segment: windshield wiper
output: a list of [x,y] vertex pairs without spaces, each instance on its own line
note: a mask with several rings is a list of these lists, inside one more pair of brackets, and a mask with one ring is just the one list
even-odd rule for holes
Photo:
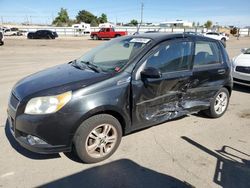
[[85,65],[81,63],[77,63],[76,59],[75,61],[74,59],[71,63],[71,65],[78,69],[82,70],[86,69],[86,66]]
[[102,71],[98,66],[93,64],[89,62],[81,61],[81,63],[85,63],[83,64],[87,65],[87,67],[94,71],[98,73]]

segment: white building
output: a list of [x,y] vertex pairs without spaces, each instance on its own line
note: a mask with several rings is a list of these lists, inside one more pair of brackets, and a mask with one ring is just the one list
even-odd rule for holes
[[192,27],[192,24],[194,23],[190,22],[181,20],[178,20],[174,21],[170,21],[162,22],[160,23],[160,27]]

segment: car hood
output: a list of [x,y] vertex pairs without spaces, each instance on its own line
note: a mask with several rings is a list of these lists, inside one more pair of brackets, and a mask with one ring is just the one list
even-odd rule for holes
[[14,94],[21,100],[26,97],[32,95],[53,95],[65,92],[71,90],[75,90],[84,87],[109,78],[113,75],[105,73],[97,73],[91,70],[87,69],[82,70],[78,69],[70,64],[62,64],[64,65],[59,65],[36,73],[26,77],[18,82],[16,84],[13,89]]
[[241,54],[234,59],[234,64],[237,66],[250,66],[250,54]]

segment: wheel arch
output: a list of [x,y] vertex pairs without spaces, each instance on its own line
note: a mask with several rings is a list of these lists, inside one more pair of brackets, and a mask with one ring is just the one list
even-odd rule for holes
[[129,118],[120,110],[115,107],[111,106],[101,106],[103,107],[98,107],[91,110],[83,115],[77,122],[75,126],[74,126],[72,131],[73,135],[74,135],[78,128],[81,124],[83,122],[89,118],[95,115],[102,114],[107,114],[111,115],[117,119],[120,123],[122,128],[122,132],[124,136],[125,135],[131,124],[130,122],[131,122]]
[[229,86],[225,85],[224,88],[226,88],[228,90],[229,94],[229,96],[231,96],[232,90],[233,89]]

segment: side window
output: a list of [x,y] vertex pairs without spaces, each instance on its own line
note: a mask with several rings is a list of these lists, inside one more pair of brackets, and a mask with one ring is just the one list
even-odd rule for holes
[[110,32],[110,29],[108,28],[107,27],[106,32]]
[[220,55],[218,47],[216,43],[215,42],[201,41],[197,41],[195,47],[194,68],[195,67],[203,66],[207,65],[218,64],[220,63]]
[[188,70],[190,66],[192,42],[180,41],[176,42],[168,42],[163,44],[159,46],[158,50],[155,51],[155,53],[148,57],[146,61],[146,67],[154,67],[160,69],[162,73],[172,72],[177,71]]

